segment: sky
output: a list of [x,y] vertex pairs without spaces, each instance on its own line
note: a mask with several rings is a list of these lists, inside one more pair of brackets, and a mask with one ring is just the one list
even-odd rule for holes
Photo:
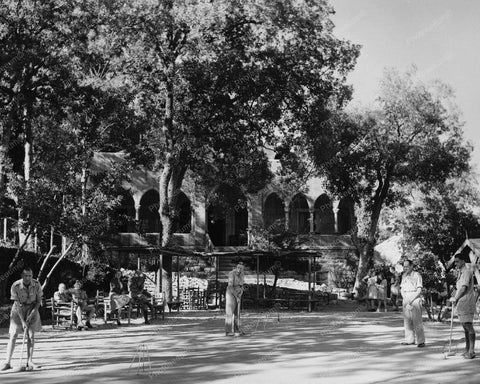
[[465,137],[474,147],[472,158],[472,164],[478,172],[480,167],[480,1],[476,0],[330,0],[330,4],[334,7],[336,13],[331,18],[336,26],[335,35],[363,46],[355,69],[347,80],[354,86],[353,104],[367,106],[375,100],[379,82],[385,68],[396,68],[403,72],[415,65],[419,77],[426,81],[438,79],[451,86],[455,92],[457,104],[463,115]]

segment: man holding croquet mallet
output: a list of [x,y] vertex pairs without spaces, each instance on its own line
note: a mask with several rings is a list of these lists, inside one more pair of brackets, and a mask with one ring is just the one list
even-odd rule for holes
[[227,336],[237,336],[241,335],[239,326],[240,314],[241,297],[243,293],[244,275],[244,265],[240,261],[233,270],[229,273],[228,284],[226,291],[226,299],[225,310],[226,312],[225,329]]
[[33,274],[31,268],[25,267],[22,273],[22,279],[14,282],[11,288],[11,298],[14,302],[10,316],[9,341],[7,346],[6,361],[0,366],[0,370],[4,371],[12,368],[10,364],[14,349],[18,333],[24,334],[27,329],[27,370],[31,370],[39,367],[32,360],[34,348],[34,333],[42,330],[40,315],[38,310],[41,304],[42,294],[42,289],[40,283],[32,278]]
[[402,276],[401,287],[401,292],[403,300],[403,308],[405,335],[405,340],[400,344],[407,345],[411,345],[415,344],[415,337],[417,342],[417,347],[425,347],[425,339],[422,318],[422,301],[421,297],[423,285],[422,280],[422,276],[417,272],[413,270],[413,262],[410,260],[405,260],[403,265],[404,272]]
[[461,323],[464,330],[466,343],[465,352],[461,355],[467,359],[471,359],[475,358],[475,353],[474,349],[475,345],[475,331],[473,325],[473,320],[476,309],[476,302],[477,296],[474,290],[473,277],[473,267],[467,265],[470,261],[468,253],[463,253],[455,254],[455,265],[458,270],[458,275],[456,285],[456,292],[451,298],[452,305],[456,306],[458,318]]

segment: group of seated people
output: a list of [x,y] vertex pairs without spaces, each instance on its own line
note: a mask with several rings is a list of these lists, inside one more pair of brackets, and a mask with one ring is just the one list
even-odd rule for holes
[[[75,311],[75,320],[77,328],[80,329],[87,327],[88,328],[92,328],[90,321],[95,311],[94,307],[88,304],[88,297],[86,293],[82,288],[82,282],[77,280],[75,283],[73,288],[67,290],[66,285],[63,283],[59,284],[58,291],[54,293],[54,302],[74,302],[76,310]],[[87,321],[83,325],[82,313],[85,312]]]
[[[145,276],[141,270],[137,269],[128,279],[128,294],[122,281],[122,270],[116,271],[115,275],[110,282],[109,300],[110,300],[111,315],[116,315],[116,319],[117,325],[121,325],[119,312],[121,308],[131,304],[138,306],[142,309],[144,316],[145,324],[149,324],[148,315],[148,310],[152,311],[152,306],[150,302],[150,295],[144,288],[145,280]],[[88,304],[88,297],[86,293],[82,288],[82,282],[77,280],[72,288],[68,289],[64,283],[59,284],[58,290],[54,295],[54,302],[73,302],[75,305],[75,321],[77,329],[89,328],[93,328],[90,322],[95,312],[94,306]],[[82,317],[83,312],[85,314],[86,320],[84,325]]]

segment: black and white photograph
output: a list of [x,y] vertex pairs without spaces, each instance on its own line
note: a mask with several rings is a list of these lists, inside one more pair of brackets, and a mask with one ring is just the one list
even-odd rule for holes
[[149,384],[425,384],[478,383],[480,368],[480,299],[480,3],[475,0],[0,0],[0,384]]

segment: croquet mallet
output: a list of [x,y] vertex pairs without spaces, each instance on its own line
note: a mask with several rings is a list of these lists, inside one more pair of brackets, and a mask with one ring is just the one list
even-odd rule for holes
[[453,356],[456,354],[451,348],[452,344],[452,339],[453,323],[454,309],[454,305],[452,302],[451,311],[450,332],[449,343],[449,347],[447,352],[444,352],[445,356],[445,358]]
[[13,369],[13,372],[17,372],[26,371],[27,369],[27,367],[22,365],[23,361],[24,349],[28,331],[28,327],[29,326],[25,327],[23,334],[23,338],[21,350],[20,364],[18,368]]

